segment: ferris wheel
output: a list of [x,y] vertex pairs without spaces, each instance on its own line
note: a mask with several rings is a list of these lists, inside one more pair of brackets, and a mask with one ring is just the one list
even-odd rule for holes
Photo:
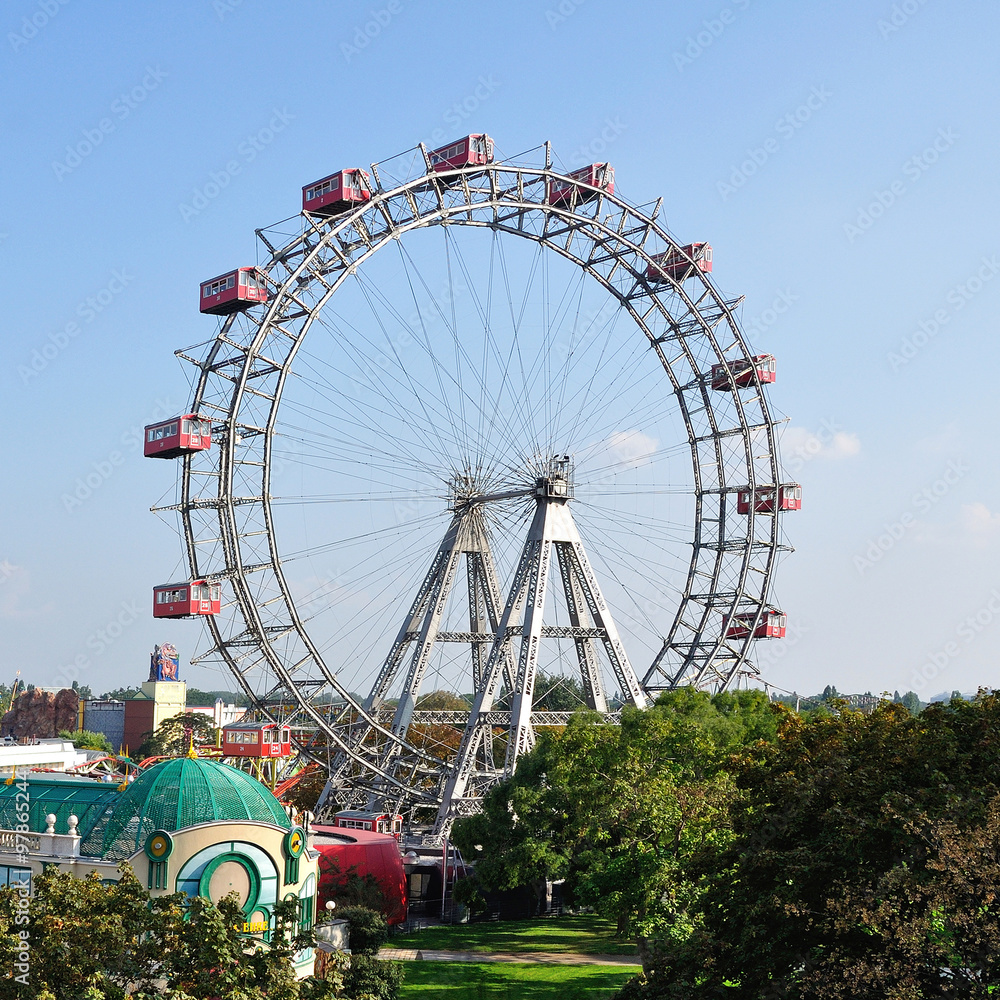
[[365,170],[345,169],[304,187],[302,212],[259,233],[260,261],[202,284],[201,311],[221,317],[213,339],[177,354],[198,368],[190,415],[147,430],[147,454],[182,458],[177,511],[191,579],[157,588],[153,614],[205,616],[211,640],[192,662],[222,665],[233,673],[263,719],[290,726],[301,752],[324,766],[330,777],[321,807],[421,811],[443,833],[517,764],[543,726],[563,725],[578,706],[615,722],[624,706],[646,707],[660,691],[687,685],[718,691],[753,673],[753,643],[784,634],[784,614],[770,602],[773,569],[782,550],[781,514],[800,504],[800,487],[783,481],[765,386],[774,379],[774,358],[753,354],[733,314],[741,300],[726,300],[712,284],[710,244],[678,242],[658,221],[662,202],[635,208],[616,194],[613,168],[602,162],[569,173],[554,167],[549,145],[502,160],[487,135],[471,135],[439,150],[415,149]]

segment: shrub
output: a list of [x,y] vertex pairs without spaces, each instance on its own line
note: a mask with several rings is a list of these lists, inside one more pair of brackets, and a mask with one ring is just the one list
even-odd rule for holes
[[346,996],[372,998],[376,1000],[396,1000],[399,988],[403,980],[403,968],[400,963],[381,961],[369,955],[363,954],[352,954],[350,969],[345,978]]
[[345,907],[337,911],[337,915],[349,922],[349,945],[353,956],[375,956],[388,939],[388,927],[386,919],[380,912],[363,907]]

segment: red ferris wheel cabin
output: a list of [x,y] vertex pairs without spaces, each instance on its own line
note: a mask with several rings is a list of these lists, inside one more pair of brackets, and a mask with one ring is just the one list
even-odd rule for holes
[[286,757],[291,756],[290,728],[273,723],[236,723],[223,727],[222,736],[222,752],[226,756],[261,758]]
[[368,201],[371,197],[371,187],[369,174],[359,169],[345,169],[337,172],[302,188],[302,209],[306,212],[319,215],[330,216],[342,213]]
[[244,310],[267,301],[268,295],[264,275],[256,267],[243,267],[201,283],[200,288],[200,311],[207,314],[226,315]]
[[471,166],[478,166],[494,162],[494,142],[487,134],[472,134],[428,153],[432,171],[437,172]]
[[221,609],[221,588],[219,583],[210,583],[204,580],[195,580],[157,586],[153,589],[153,618],[183,618],[218,614]]
[[732,616],[726,631],[726,638],[741,639],[750,636],[752,630],[752,637],[757,639],[770,638],[785,638],[787,617],[782,611],[769,607],[764,609],[756,628],[752,627],[756,612],[739,613]]
[[735,359],[728,363],[729,372],[725,363],[719,363],[712,366],[711,373],[711,385],[714,390],[729,390],[735,388],[749,388],[758,383],[768,384],[776,381],[776,364],[774,355],[764,354],[755,356],[751,360]]
[[614,193],[614,168],[608,163],[595,163],[569,173],[566,179],[556,178],[548,181],[547,201],[553,205],[570,203],[575,191],[578,204],[595,199],[603,192],[610,195]]
[[334,826],[338,828],[362,830],[391,835],[398,840],[402,831],[402,816],[398,814],[389,814],[359,810],[343,810],[336,813],[334,819]]
[[[772,485],[757,486],[754,492],[755,496],[753,507],[755,513],[770,513],[778,511],[800,510],[802,505],[802,487],[798,484],[784,484],[776,487]],[[749,514],[751,506],[751,491],[747,488],[739,491],[737,501],[737,511],[741,514]]]
[[713,252],[710,243],[693,243],[652,256],[652,262],[646,269],[646,279],[654,283],[669,280],[679,281],[683,280],[696,270],[706,273],[712,273]]
[[166,421],[146,426],[144,436],[144,456],[170,459],[200,451],[208,450],[211,445],[211,421],[196,414],[186,414]]

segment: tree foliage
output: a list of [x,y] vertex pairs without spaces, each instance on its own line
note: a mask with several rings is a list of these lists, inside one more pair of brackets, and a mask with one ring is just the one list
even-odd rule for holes
[[113,754],[114,750],[105,733],[94,732],[85,730],[75,731],[61,730],[57,735],[62,739],[71,741],[76,748],[103,752],[107,754]]
[[138,760],[155,756],[182,756],[188,752],[193,741],[195,748],[206,745],[215,747],[218,731],[212,719],[201,713],[185,712],[164,720],[157,728],[143,743],[132,756]]
[[729,804],[732,837],[692,856],[685,873],[704,888],[687,932],[661,935],[647,981],[630,986],[622,996],[650,998],[796,998],[822,1000],[855,998],[985,997],[1000,984],[1000,792],[1000,699],[984,693],[975,701],[933,705],[915,718],[900,705],[884,703],[869,716],[842,709],[834,716],[804,720],[790,713],[782,722],[777,741],[732,768],[738,794]]
[[[340,970],[330,979],[296,981],[291,961],[294,952],[313,943],[311,935],[298,934],[296,900],[275,904],[275,927],[269,947],[236,931],[246,917],[232,895],[217,905],[201,897],[189,898],[181,893],[151,899],[126,865],[118,882],[107,886],[95,873],[81,880],[52,866],[37,877],[27,912],[19,910],[16,889],[0,887],[0,961],[8,972],[14,969],[24,933],[29,944],[28,983],[0,977],[0,998],[34,998],[38,1000],[208,1000],[322,1000],[335,997],[353,1000],[363,995],[353,990]],[[398,985],[399,975],[390,970],[380,980]],[[370,968],[358,980],[378,978]],[[391,999],[393,991],[381,993]]]
[[476,874],[485,889],[494,891],[563,878],[573,898],[616,920],[620,933],[648,935],[674,911],[684,910],[694,889],[683,877],[682,861],[705,844],[728,837],[727,805],[733,783],[722,765],[732,753],[775,734],[776,718],[765,697],[757,691],[710,696],[689,690],[664,694],[650,711],[623,710],[620,727],[599,725],[596,715],[579,712],[562,733],[543,732],[535,748],[522,759],[513,778],[493,788],[485,798],[482,814],[458,821],[452,835],[466,857],[477,858]]

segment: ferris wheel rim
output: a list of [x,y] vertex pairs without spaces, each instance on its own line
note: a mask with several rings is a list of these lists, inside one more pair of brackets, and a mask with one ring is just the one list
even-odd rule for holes
[[[230,450],[239,428],[239,406],[255,363],[260,360],[268,331],[284,317],[282,311],[301,291],[301,278],[322,252],[336,243],[345,267],[314,305],[282,365],[265,428],[265,459],[260,498],[250,498],[260,504],[271,537],[269,569],[278,581],[294,626],[308,648],[308,631],[298,617],[274,542],[272,500],[267,491],[272,440],[285,380],[314,319],[352,273],[379,250],[410,232],[436,225],[470,225],[531,239],[580,267],[621,304],[658,353],[688,431],[696,493],[696,528],[702,517],[701,506],[704,496],[728,487],[704,487],[699,447],[707,438],[695,435],[683,390],[671,366],[646,323],[633,306],[634,298],[622,296],[606,276],[596,271],[592,260],[584,260],[555,243],[547,219],[554,217],[564,222],[571,236],[594,230],[610,245],[627,242],[644,268],[653,263],[653,252],[644,250],[651,234],[664,246],[679,250],[682,246],[654,220],[614,195],[598,194],[594,214],[581,213],[578,205],[553,205],[525,199],[524,190],[532,185],[544,187],[552,177],[570,181],[569,176],[550,169],[497,163],[489,165],[421,175],[391,189],[377,191],[369,202],[333,220],[304,217],[303,233],[280,248],[272,248],[272,260],[262,269],[269,277],[283,266],[288,272],[258,323],[254,341],[247,346],[239,383],[234,391],[223,448]],[[670,290],[702,325],[701,332],[723,362],[751,359],[752,355],[731,308],[704,273],[694,272],[701,288],[691,297],[681,283],[672,282]],[[240,587],[249,571],[264,568],[244,566],[239,556],[239,533],[233,514],[235,497],[230,493],[219,501],[220,520],[230,520],[226,575],[231,580],[249,632],[256,626],[261,652],[289,692],[297,692],[292,676],[275,657],[266,656],[270,641],[264,622],[252,615],[253,597]],[[339,245],[340,238],[377,211],[383,213],[389,225],[381,237],[355,258],[347,259]],[[487,208],[523,214],[540,212],[547,218],[538,236],[494,219],[494,223],[473,220],[473,212]],[[198,576],[198,552],[189,513],[197,502],[192,500],[189,460],[184,461],[182,513],[191,569]],[[763,419],[756,426],[766,437],[771,482],[779,482],[777,447],[765,394],[760,386],[759,398]],[[436,194],[438,205],[423,212],[414,211],[413,218],[404,224],[393,221],[391,205],[399,201],[416,207],[414,193],[431,188]],[[201,404],[214,355],[234,324],[236,316],[224,323],[203,365],[195,397],[196,411]],[[763,609],[778,547],[778,518],[770,517],[771,533],[764,569],[765,582],[757,604]],[[703,380],[699,390],[710,424],[718,469],[725,469],[718,443],[722,430],[715,424],[709,386]],[[313,648],[314,659],[331,687],[339,691],[350,710],[368,715],[347,690],[341,690],[334,673],[327,668],[320,650]],[[669,635],[676,635],[691,597],[692,581],[698,566],[699,552],[695,545],[689,568],[687,585]],[[739,392],[731,393],[748,455],[751,449],[747,416]],[[486,176],[491,189],[491,199],[472,204],[469,181]],[[728,641],[721,632],[693,683],[702,684],[715,655]],[[642,294],[652,309],[670,317],[655,288],[647,285]],[[227,640],[214,621],[210,623],[217,653],[230,660]],[[445,205],[442,187],[450,181],[449,194],[460,186],[466,197],[466,204]],[[293,271],[283,263],[297,245],[307,246],[310,238],[315,240]],[[715,338],[715,328],[724,324],[736,340],[729,348],[721,348]],[[630,243],[621,233],[627,221],[643,231],[642,243]],[[752,554],[752,533],[744,555],[738,589],[742,593]],[[299,705],[318,727],[326,728],[327,722],[302,698]],[[699,307],[708,298],[716,309],[715,326],[710,326]],[[502,189],[496,179],[503,174],[516,174],[516,184]],[[737,663],[744,661],[751,642],[748,637],[736,654]],[[366,721],[389,739],[397,739],[372,717]],[[700,625],[718,609],[706,603]],[[750,488],[755,488],[754,462],[748,462]],[[230,667],[242,684],[244,676],[231,660]],[[656,665],[655,661],[642,681],[645,688]],[[691,332],[677,338],[685,349]],[[674,687],[683,673],[666,679]],[[245,686],[246,692],[257,702],[260,696]],[[603,207],[614,209],[605,218],[600,215]],[[638,285],[643,280],[633,267],[632,271]],[[711,584],[717,585],[720,560]],[[615,225],[608,224],[617,212]]]

